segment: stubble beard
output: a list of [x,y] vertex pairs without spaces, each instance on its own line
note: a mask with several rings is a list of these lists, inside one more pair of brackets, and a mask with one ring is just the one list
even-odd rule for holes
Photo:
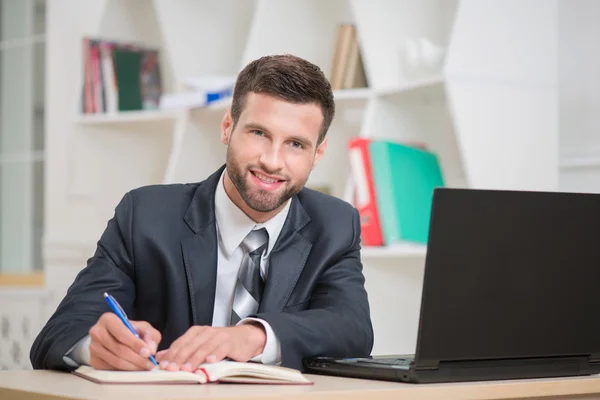
[[[239,164],[228,147],[227,152],[227,164],[226,166],[229,177],[239,193],[243,201],[253,210],[259,212],[270,212],[277,209],[293,196],[300,192],[308,178],[292,186],[287,186],[285,190],[281,194],[271,193],[262,189],[255,190],[251,190],[245,177],[249,170],[244,170]],[[290,181],[286,181],[283,185],[287,185]]]

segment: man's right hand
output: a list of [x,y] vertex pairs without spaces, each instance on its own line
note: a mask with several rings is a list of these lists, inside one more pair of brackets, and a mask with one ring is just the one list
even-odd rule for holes
[[89,348],[90,352],[90,363],[93,368],[105,370],[149,370],[155,367],[147,357],[155,354],[162,335],[146,321],[129,321],[133,327],[142,339],[136,338],[132,333],[114,313],[107,312],[100,317],[96,324],[90,328],[89,333],[91,339]]

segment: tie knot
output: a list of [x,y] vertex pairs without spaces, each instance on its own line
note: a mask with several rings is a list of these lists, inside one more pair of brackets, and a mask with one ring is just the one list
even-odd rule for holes
[[252,230],[245,238],[242,243],[242,245],[248,253],[252,255],[261,254],[267,245],[268,241],[268,233],[265,228],[263,228],[256,230]]

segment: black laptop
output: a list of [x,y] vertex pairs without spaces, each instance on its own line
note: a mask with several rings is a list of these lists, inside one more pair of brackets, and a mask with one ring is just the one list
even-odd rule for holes
[[416,352],[410,356],[383,356],[363,358],[340,358],[318,357],[303,360],[309,372],[341,376],[419,383],[553,377],[583,375],[600,373],[600,194],[439,188],[434,191],[427,249]]

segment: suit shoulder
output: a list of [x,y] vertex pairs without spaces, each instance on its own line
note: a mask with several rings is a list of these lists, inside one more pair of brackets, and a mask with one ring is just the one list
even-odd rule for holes
[[310,215],[317,215],[327,217],[324,219],[341,218],[349,218],[354,211],[355,208],[349,203],[337,197],[330,195],[308,188],[304,188],[298,195],[298,197],[303,206]]
[[343,251],[354,246],[361,234],[360,229],[358,212],[353,205],[337,197],[309,189],[303,189],[298,195],[298,199],[311,221],[305,233],[307,239],[313,243],[317,243],[330,249],[335,249],[336,252]]
[[131,190],[128,194],[131,198],[134,207],[145,209],[149,207],[152,209],[157,208],[164,210],[172,208],[187,207],[192,199],[200,183],[183,183],[181,184],[159,184],[142,186]]
[[192,198],[199,184],[200,183],[182,183],[180,184],[158,184],[142,186],[131,190],[130,192],[133,197],[142,199],[159,197],[162,198],[186,196]]

